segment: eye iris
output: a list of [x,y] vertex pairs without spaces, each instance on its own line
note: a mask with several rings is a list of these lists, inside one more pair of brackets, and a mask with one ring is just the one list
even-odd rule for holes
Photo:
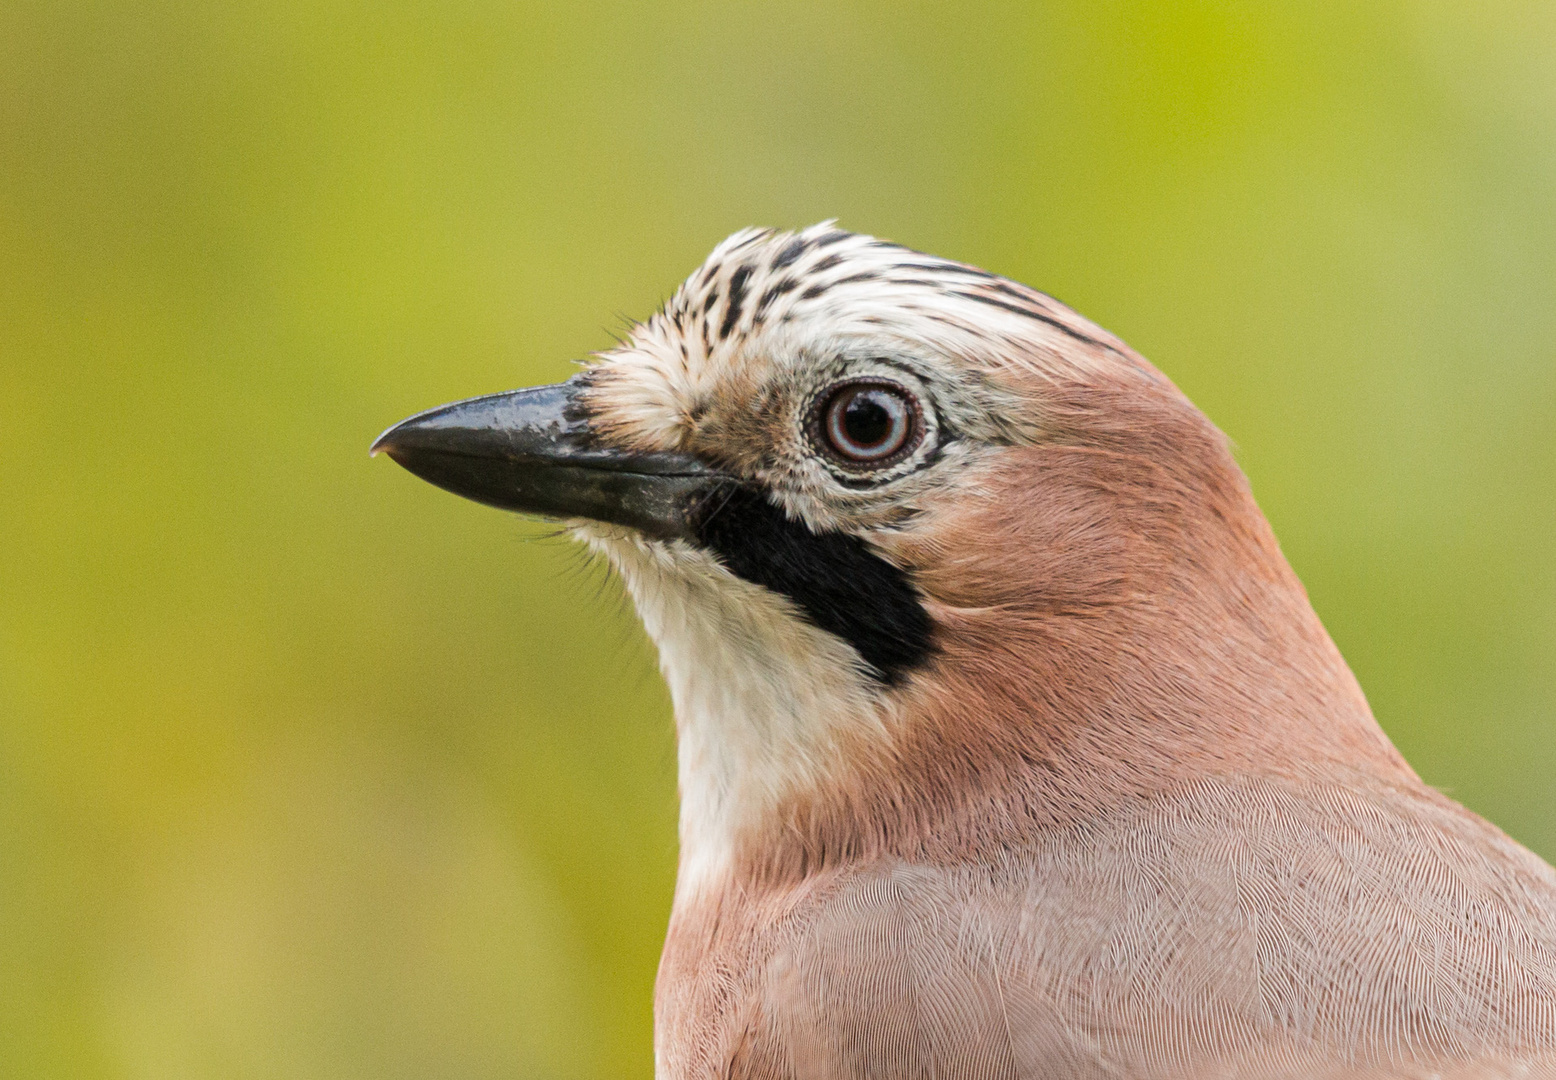
[[839,457],[861,464],[883,462],[902,451],[917,428],[916,411],[906,393],[893,387],[866,384],[846,387],[833,395],[823,413],[823,425],[826,441]]

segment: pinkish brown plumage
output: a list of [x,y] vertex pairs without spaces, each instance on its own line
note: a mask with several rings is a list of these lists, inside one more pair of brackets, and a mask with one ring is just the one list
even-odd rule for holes
[[[656,996],[657,1073],[664,1080],[1556,1076],[1556,873],[1483,820],[1424,786],[1389,743],[1283,557],[1220,433],[1161,374],[1117,340],[1044,295],[971,268],[819,225],[800,234],[750,231],[728,239],[666,306],[571,385],[567,424],[587,425],[590,453],[614,455],[610,483],[652,487],[650,510],[577,503],[576,533],[617,567],[657,645],[676,707],[681,781],[681,873]],[[502,505],[565,514],[567,498],[492,494],[492,480],[453,479],[397,427],[382,445],[435,482]],[[514,450],[513,423],[499,452],[527,468],[544,453]]]

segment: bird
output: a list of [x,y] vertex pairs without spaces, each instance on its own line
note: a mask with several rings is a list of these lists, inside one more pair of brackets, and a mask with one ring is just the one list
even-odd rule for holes
[[1284,556],[1223,434],[1165,376],[1119,339],[1050,296],[1002,276],[824,223],[798,231],[746,229],[724,240],[662,307],[563,383],[474,398],[420,413],[386,431],[372,447],[429,482],[494,507],[552,518],[614,568],[655,646],[672,699],[678,748],[679,852],[675,894],[653,999],[658,1080],[1129,1080],[1556,1077],[1556,870],[1494,826],[1424,783],[1390,742]]

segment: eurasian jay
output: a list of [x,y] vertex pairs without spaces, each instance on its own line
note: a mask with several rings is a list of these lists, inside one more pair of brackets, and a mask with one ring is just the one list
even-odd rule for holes
[[494,506],[557,517],[619,572],[656,647],[675,704],[681,805],[678,885],[656,991],[656,1062],[660,1080],[963,1080],[1556,1076],[1556,873],[1542,860],[1420,780],[1388,740],[1282,554],[1220,432],[1163,375],[1119,340],[1044,294],[984,271],[822,224],[797,234],[748,229],[725,240],[660,311],[567,383],[466,400],[411,417],[374,445],[429,482]]

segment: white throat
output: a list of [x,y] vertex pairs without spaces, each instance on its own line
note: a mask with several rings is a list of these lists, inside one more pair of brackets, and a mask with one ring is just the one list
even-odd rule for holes
[[666,544],[584,528],[577,535],[608,557],[621,576],[657,649],[676,715],[680,798],[678,900],[722,878],[728,871],[740,833],[761,826],[784,797],[821,785],[858,736],[885,738],[886,724],[880,699],[852,647],[806,621],[786,598],[733,575],[708,554],[679,541]]

